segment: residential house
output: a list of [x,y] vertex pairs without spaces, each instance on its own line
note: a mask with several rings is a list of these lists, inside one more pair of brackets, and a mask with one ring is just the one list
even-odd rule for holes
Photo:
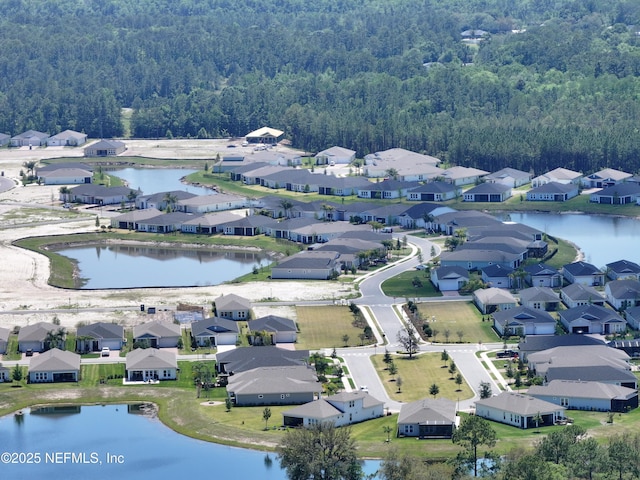
[[578,410],[625,413],[638,407],[638,394],[637,390],[621,386],[597,382],[560,380],[554,380],[543,386],[531,386],[526,393],[535,398],[561,406],[571,410]]
[[[288,405],[303,404],[319,398],[323,388],[312,368],[305,366],[280,366],[276,367],[264,366],[234,374],[228,378],[227,391],[229,397],[236,406],[281,405]],[[256,349],[267,347],[250,347]]]
[[246,371],[255,369],[261,367],[305,366],[309,364],[309,350],[293,350],[285,349],[274,346],[264,346],[260,347],[241,347],[225,352],[220,352],[216,354],[216,368],[218,373],[222,376],[234,375]]
[[177,211],[188,213],[197,213],[199,214],[227,210],[246,208],[248,205],[248,201],[246,197],[233,194],[220,193],[209,195],[201,195],[177,201],[175,207]]
[[386,179],[382,181],[374,183],[371,182],[358,188],[357,195],[359,198],[374,199],[396,199],[406,197],[409,190],[419,186],[419,182],[409,182],[392,179]]
[[565,280],[570,283],[577,283],[589,286],[600,286],[605,284],[605,273],[590,263],[580,261],[572,263],[564,265],[562,269],[562,273]]
[[137,348],[127,353],[126,358],[125,375],[128,382],[146,382],[168,380],[176,380],[178,368],[176,354],[172,352],[160,350],[156,348]]
[[451,183],[440,181],[433,181],[408,190],[406,196],[407,200],[412,201],[426,201],[441,202],[454,199],[459,196],[461,192],[460,189]]
[[364,187],[367,187],[372,183],[364,177],[354,177],[350,176],[344,177],[337,177],[333,175],[314,175],[313,182],[317,187],[318,194],[323,195],[328,195],[344,197],[348,196],[357,195],[359,190]]
[[356,152],[349,149],[337,146],[333,146],[320,152],[315,155],[315,163],[318,165],[344,165],[352,163],[355,159]]
[[29,350],[36,352],[42,352],[46,349],[52,347],[63,347],[62,341],[60,345],[48,345],[47,339],[49,333],[52,333],[61,328],[51,323],[39,322],[38,323],[21,327],[18,336],[18,351],[23,353]]
[[202,346],[213,347],[221,345],[236,345],[239,339],[240,330],[236,321],[215,316],[191,323],[191,334],[197,345]]
[[575,365],[561,366],[548,365],[542,375],[546,384],[556,380],[579,381],[597,382],[620,386],[637,390],[638,386],[638,379],[632,371],[607,364],[597,364],[597,361],[590,360],[587,365]]
[[631,279],[640,280],[640,265],[634,262],[626,260],[621,260],[606,264],[606,275],[612,280]]
[[2,147],[10,144],[11,139],[10,135],[2,133],[0,133],[0,147]]
[[[271,181],[264,180],[275,174],[279,174],[283,172],[290,172],[295,171],[288,167],[268,165],[263,166],[257,166],[257,168],[245,171],[242,175],[242,183],[249,185],[258,185],[276,189],[285,188],[285,181],[280,177],[271,178]],[[313,175],[307,171],[306,171],[301,174],[304,175]]]
[[260,144],[275,145],[283,138],[284,132],[279,130],[268,127],[263,127],[249,133],[245,137],[246,141],[251,144]]
[[327,242],[309,247],[310,250],[319,251],[327,250],[338,252],[341,268],[346,269],[357,268],[375,263],[386,263],[387,259],[387,249],[381,242],[374,240],[366,240],[355,237],[343,238],[345,237],[338,237]]
[[525,185],[531,181],[531,174],[527,172],[522,171],[508,167],[507,167],[484,176],[483,181],[490,183],[500,183],[515,188]]
[[535,309],[539,309],[547,311],[557,311],[561,302],[558,294],[548,287],[531,287],[520,291],[520,303],[525,306]]
[[573,184],[578,185],[582,182],[583,175],[580,173],[560,167],[537,177],[532,180],[532,187],[535,188],[548,183]]
[[572,183],[565,184],[554,182],[546,183],[531,189],[526,194],[526,201],[546,201],[563,202],[575,197],[579,194],[578,186]]
[[254,150],[251,154],[246,156],[246,161],[266,163],[272,165],[289,166],[289,167],[301,165],[301,155],[297,153],[285,151],[265,150]]
[[383,416],[383,402],[378,400],[366,392],[358,391],[354,392],[344,392],[321,398],[296,408],[283,412],[283,425],[290,427],[308,427],[316,424],[331,423],[338,427],[353,424]]
[[153,233],[168,233],[181,231],[182,226],[185,222],[190,221],[198,217],[199,215],[192,214],[181,212],[173,212],[169,213],[162,213],[154,217],[148,218],[138,218],[136,224],[138,228],[138,231]]
[[402,405],[397,422],[397,436],[400,437],[437,438],[441,439],[451,438],[456,427],[457,418],[456,411],[456,406],[454,402],[447,399],[442,398],[438,399],[423,399],[408,403]]
[[606,188],[615,185],[620,184],[633,177],[633,175],[625,172],[609,168],[604,169],[589,175],[582,180],[582,183],[588,188]]
[[6,328],[0,327],[0,355],[6,353],[7,351],[10,333],[10,330]]
[[436,215],[433,224],[433,230],[448,235],[452,235],[456,230],[463,229],[468,229],[474,227],[496,226],[502,223],[496,218],[486,213],[470,210],[472,211],[460,211],[448,212]]
[[80,355],[68,351],[64,351],[57,348],[53,348],[45,352],[31,358],[29,363],[28,374],[29,383],[75,382],[79,381],[80,373]]
[[[618,349],[623,351],[632,358],[636,359],[640,357],[640,339],[632,339],[628,340],[611,340],[606,344],[612,348]],[[632,322],[629,317],[629,312],[636,310],[633,314],[634,317],[633,322],[636,326],[638,324],[637,317],[640,312],[640,307],[635,307],[625,312],[627,321],[631,326]]]
[[210,235],[224,232],[224,226],[234,222],[241,217],[237,212],[225,211],[220,212],[205,214],[184,222],[181,226],[181,231],[184,233],[188,233]]
[[111,217],[110,223],[113,228],[117,228],[131,230],[141,230],[140,223],[146,220],[157,217],[163,213],[154,208],[145,209],[145,210],[134,210],[117,216]]
[[626,327],[626,323],[624,319],[614,311],[598,305],[589,304],[576,307],[561,311],[559,314],[561,322],[569,333],[593,334],[593,333],[606,335],[610,334],[623,332]]
[[[243,162],[240,164],[236,164],[235,157],[227,163],[234,163],[225,170],[229,172],[231,181],[236,181],[243,182],[243,177],[244,173],[268,166],[269,164],[262,162],[257,162],[253,161],[249,162],[244,162],[244,157],[239,157],[239,161]],[[223,164],[225,161],[223,158]]]
[[491,264],[480,269],[482,281],[490,287],[501,288],[505,288],[507,289],[512,288],[512,275],[515,270],[510,267],[506,267],[500,264]]
[[595,305],[604,306],[605,301],[602,295],[595,288],[579,283],[573,283],[560,290],[560,296],[562,300],[567,306],[568,308],[572,308],[580,306],[593,304]]
[[93,184],[85,184],[71,188],[68,193],[64,193],[60,192],[60,200],[64,202],[89,204],[100,205],[113,205],[130,202],[131,196],[136,194],[136,191],[124,186],[116,187],[107,187],[103,185]]
[[444,171],[436,166],[441,162],[437,158],[413,152],[399,148],[395,148],[384,151],[376,152],[365,156],[363,170],[366,177],[386,177],[391,169],[397,173],[397,179],[405,181],[426,181],[442,175]]
[[512,187],[496,183],[483,183],[468,190],[463,193],[463,200],[466,202],[503,202],[512,196]]
[[640,281],[632,279],[625,279],[623,280],[614,280],[607,283],[605,287],[605,293],[608,303],[618,310],[623,310],[630,307],[634,307],[640,305]]
[[91,184],[93,175],[91,171],[79,168],[59,168],[46,171],[38,170],[38,177],[41,183],[48,185],[60,185],[83,184]]
[[[563,379],[575,379],[587,381],[603,381],[603,379],[589,376],[588,371],[597,367],[609,367],[619,371],[631,372],[631,367],[629,363],[630,357],[623,351],[612,348],[603,343],[599,345],[582,345],[560,346],[527,355],[528,368],[537,375],[545,377],[551,368],[583,369],[582,373],[585,377],[571,378],[560,378]],[[554,378],[547,377],[547,381],[559,378],[557,371]]]
[[222,233],[226,235],[247,236],[255,236],[263,234],[275,222],[272,218],[261,215],[250,215],[252,216],[236,217],[236,219],[222,225]]
[[81,353],[92,352],[100,352],[105,346],[111,350],[121,350],[124,342],[124,328],[120,325],[114,323],[100,322],[78,327],[76,335],[76,351]]
[[378,205],[370,204],[369,209],[362,211],[361,215],[363,222],[369,222],[373,221],[381,223],[384,225],[391,226],[399,224],[401,217],[412,207],[409,207],[405,204],[397,203],[392,204]]
[[78,132],[71,130],[66,130],[50,137],[46,140],[47,146],[69,146],[76,147],[84,144],[87,140],[87,135],[83,133]]
[[[441,175],[445,182],[451,183],[452,185],[457,186],[470,185],[479,182],[481,178],[490,172],[470,167],[454,166],[443,171]],[[508,186],[512,188],[512,185]]]
[[526,361],[530,354],[562,346],[604,345],[603,341],[590,336],[580,335],[568,334],[566,335],[539,335],[526,337],[519,342],[518,346],[518,350],[520,354],[520,358]]
[[271,277],[274,279],[303,279],[326,280],[340,274],[341,269],[341,265],[339,261],[339,253],[334,251],[323,251],[303,251],[291,256],[285,258],[276,265],[271,267]]
[[626,182],[627,183],[616,184],[593,193],[590,196],[590,202],[595,203],[613,205],[618,205],[635,204],[640,197],[640,185],[636,183]]
[[4,367],[0,365],[0,383],[8,382],[12,380],[11,375],[9,368],[5,367]]
[[442,292],[447,291],[458,291],[463,285],[469,281],[469,274],[467,270],[458,266],[440,266],[442,267],[435,268],[431,270],[431,280],[438,290]]
[[133,327],[133,335],[134,343],[144,344],[153,348],[169,348],[178,346],[178,342],[181,337],[181,330],[180,325],[172,323],[160,321],[152,321]]
[[501,337],[506,335],[510,336],[515,335],[521,336],[534,335],[551,335],[555,333],[556,322],[551,315],[544,311],[526,306],[521,306],[505,310],[497,311],[492,314],[494,328]]
[[552,403],[529,396],[513,392],[505,391],[495,396],[476,401],[476,415],[486,419],[524,429],[555,425],[560,420],[565,418],[565,408]]
[[[253,320],[247,322],[249,333],[252,338],[251,344],[256,345],[254,338],[259,336],[262,344],[296,343],[297,339],[297,326],[295,321],[284,317],[273,315],[269,315]],[[265,342],[264,335],[255,335],[260,333],[265,334],[269,337],[269,341]]]
[[436,217],[445,213],[455,212],[455,210],[449,207],[441,206],[433,203],[423,202],[411,206],[408,208],[397,217],[398,224],[404,228],[412,229],[417,228],[424,228],[427,230],[435,230],[434,225]]
[[543,263],[537,263],[539,264],[528,265],[523,268],[526,274],[526,279],[529,284],[533,286],[544,287],[557,288],[562,286],[562,275],[555,268]]
[[123,142],[115,140],[100,140],[84,148],[84,157],[97,157],[116,156],[125,152],[126,148],[126,144]]
[[215,312],[218,317],[224,318],[237,321],[242,320],[246,321],[251,318],[251,309],[252,305],[250,300],[235,294],[227,294],[216,298],[214,301],[215,305]]
[[498,288],[479,289],[473,292],[473,299],[475,304],[483,315],[493,313],[499,310],[508,310],[516,307],[518,303],[516,298],[508,291]]
[[475,270],[480,270],[486,266],[498,264],[506,268],[517,268],[522,262],[522,253],[506,252],[500,250],[489,248],[484,249],[468,248],[462,248],[458,247],[456,250],[449,252],[442,252],[440,256],[440,262],[442,266],[459,266],[470,271]]
[[632,329],[636,330],[640,330],[640,306],[635,306],[637,307],[632,307],[625,310],[624,314],[627,322]]
[[166,211],[170,205],[172,210],[176,203],[182,200],[186,200],[197,196],[196,194],[180,190],[161,192],[149,195],[140,195],[136,197],[135,202],[136,209],[156,209],[160,211]]
[[25,147],[23,146],[34,147],[45,146],[49,137],[49,134],[33,130],[29,130],[17,135],[12,137],[10,142],[12,147]]

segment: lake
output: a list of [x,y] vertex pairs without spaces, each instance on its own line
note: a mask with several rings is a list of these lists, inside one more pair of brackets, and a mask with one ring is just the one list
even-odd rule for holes
[[[198,477],[218,479],[241,479],[286,480],[285,472],[281,470],[274,454],[270,453],[271,464],[265,461],[266,453],[245,449],[229,447],[193,439],[179,434],[163,425],[159,420],[140,414],[138,409],[122,405],[80,406],[46,410],[44,414],[26,409],[22,417],[7,416],[0,418],[0,471],[2,478],[16,480],[48,477],[67,480],[160,479]],[[1,452],[13,452],[24,454],[14,459],[23,461],[32,460],[30,464],[6,463],[7,456]],[[368,473],[375,472],[380,462],[368,461],[363,463]]]
[[148,169],[140,168],[126,168],[107,171],[111,175],[116,176],[124,180],[131,189],[140,189],[144,195],[150,195],[155,193],[178,190],[188,192],[199,195],[209,195],[215,192],[211,189],[193,186],[180,182],[181,178],[197,171],[193,169],[167,168]]
[[169,248],[141,245],[94,245],[63,248],[55,252],[76,261],[80,276],[83,280],[82,289],[166,287],[183,287],[217,285],[234,279],[253,271],[254,267],[270,265],[271,261],[266,253],[245,251],[174,248]]

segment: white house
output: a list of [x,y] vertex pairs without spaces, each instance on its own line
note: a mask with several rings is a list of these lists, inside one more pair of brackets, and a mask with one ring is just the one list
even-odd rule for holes
[[177,363],[176,354],[172,352],[164,351],[153,348],[148,348],[144,349],[134,349],[126,355],[126,379],[131,382],[169,380],[175,380],[177,377]]
[[478,400],[476,403],[476,415],[486,419],[518,427],[524,429],[545,426],[552,426],[559,420],[564,419],[565,415],[565,408],[546,401],[540,400],[531,396],[505,391],[496,396],[485,399]]
[[78,132],[71,130],[66,130],[50,137],[46,141],[48,146],[74,146],[74,147],[82,145],[87,142],[87,135],[83,133]]
[[494,312],[492,316],[494,328],[501,336],[506,334],[509,335],[551,335],[555,333],[556,322],[550,314],[545,311],[524,306],[520,306],[512,309]]
[[306,427],[320,423],[331,422],[336,426],[344,426],[383,416],[383,409],[384,403],[371,396],[367,392],[358,391],[354,392],[345,392],[322,398],[287,411],[282,412],[284,426],[301,426]]
[[29,383],[73,382],[78,382],[80,373],[80,355],[74,353],[53,348],[30,359],[28,374]]
[[431,270],[431,282],[441,291],[458,291],[465,283],[469,281],[469,274],[467,270],[459,266],[443,266]]
[[356,151],[337,146],[334,146],[315,154],[316,164],[321,165],[330,164],[328,165],[349,164],[355,160]]

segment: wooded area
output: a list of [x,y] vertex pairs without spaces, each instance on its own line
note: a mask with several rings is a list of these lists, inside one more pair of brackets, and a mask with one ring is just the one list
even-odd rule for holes
[[[433,155],[449,163],[494,171],[506,165],[537,173],[560,166],[586,172],[609,167],[635,172],[640,171],[640,3],[636,0],[341,0],[137,0],[50,0],[38,9],[26,0],[7,0],[0,23],[0,132],[16,135],[29,128],[54,134],[67,128],[82,131],[95,138],[123,136],[121,107],[134,108],[130,131],[135,138],[240,136],[266,125],[283,130],[295,147],[314,152],[337,144],[357,151],[358,156],[396,146]],[[478,44],[462,42],[463,30],[481,29],[488,33]]]

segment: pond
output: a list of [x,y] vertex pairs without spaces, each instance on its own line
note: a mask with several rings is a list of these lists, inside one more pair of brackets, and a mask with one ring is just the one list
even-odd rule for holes
[[140,189],[144,195],[150,195],[155,193],[179,190],[188,192],[199,195],[209,195],[215,192],[211,189],[202,187],[198,187],[182,183],[180,179],[197,171],[193,169],[167,168],[148,169],[140,168],[127,168],[108,171],[110,175],[116,176],[124,180],[131,189]]
[[272,262],[265,252],[202,249],[194,248],[171,248],[140,245],[95,245],[89,246],[64,247],[56,252],[75,261],[82,281],[78,288],[87,289],[170,287],[181,287],[217,285],[234,279],[251,272],[256,267],[267,266]]
[[[285,480],[286,476],[273,453],[268,454],[251,450],[224,446],[197,440],[179,434],[163,425],[159,420],[143,414],[136,406],[118,405],[94,406],[50,407],[43,410],[25,410],[23,417],[9,416],[0,418],[0,471],[3,478],[15,480],[50,477],[56,479],[74,480],[129,479],[175,479],[201,476],[214,479],[242,479]],[[363,464],[368,473],[375,472],[380,462],[368,461]],[[29,463],[7,463],[7,454],[2,452],[15,452],[13,459]]]

